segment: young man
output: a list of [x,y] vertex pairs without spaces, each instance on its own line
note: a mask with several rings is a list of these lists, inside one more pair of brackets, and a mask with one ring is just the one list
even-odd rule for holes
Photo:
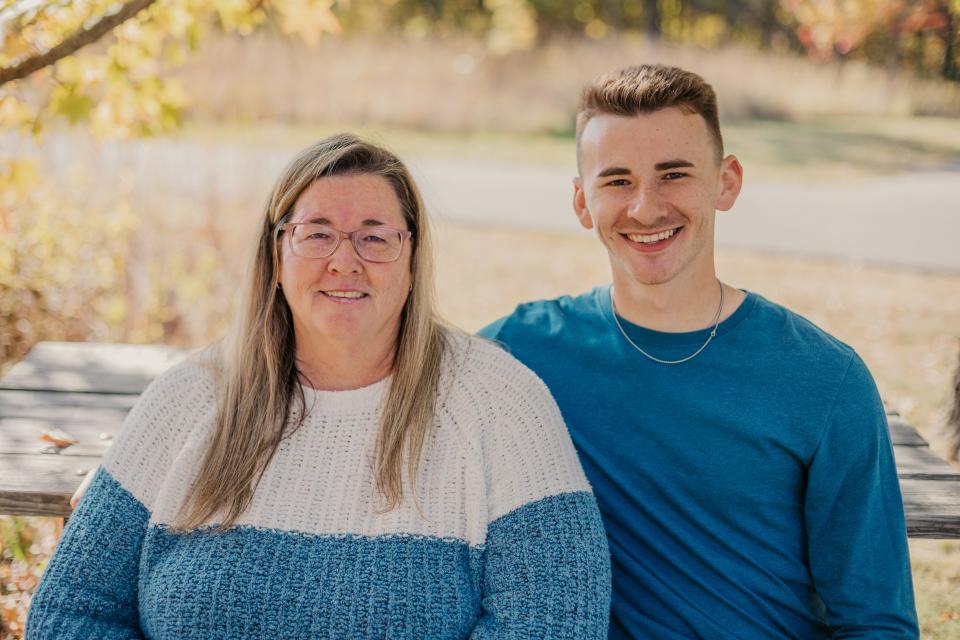
[[583,295],[525,304],[480,333],[501,342],[546,382],[559,404],[601,507],[611,547],[614,591],[609,638],[708,639],[823,638],[918,638],[902,502],[883,408],[870,373],[853,350],[799,316],[759,296],[719,282],[714,265],[715,213],[734,206],[744,174],[736,156],[724,156],[714,91],[699,76],[676,68],[644,65],[599,78],[584,91],[577,123],[578,177],[574,179],[574,208],[583,227],[594,229],[609,254],[613,284]]

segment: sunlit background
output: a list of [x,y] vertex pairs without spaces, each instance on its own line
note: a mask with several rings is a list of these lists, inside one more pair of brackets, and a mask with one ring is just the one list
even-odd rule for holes
[[[9,367],[40,340],[143,342],[198,348],[220,335],[229,320],[252,231],[274,178],[297,150],[332,132],[353,130],[397,151],[416,173],[439,232],[440,300],[445,317],[468,330],[478,329],[524,300],[580,292],[608,279],[605,255],[590,233],[577,228],[569,203],[574,164],[573,123],[579,87],[598,73],[645,61],[679,65],[701,73],[718,90],[727,152],[738,154],[747,172],[741,203],[719,218],[719,272],[724,279],[793,308],[855,347],[871,367],[885,399],[945,454],[940,433],[960,348],[960,236],[960,0],[166,0],[153,4],[82,49],[13,80],[8,72],[24,60],[46,54],[71,35],[93,29],[101,18],[137,1],[0,0],[0,362]],[[54,519],[1,517],[0,638],[19,638],[30,594],[59,532]],[[924,637],[960,639],[960,543],[912,540],[914,572]]]

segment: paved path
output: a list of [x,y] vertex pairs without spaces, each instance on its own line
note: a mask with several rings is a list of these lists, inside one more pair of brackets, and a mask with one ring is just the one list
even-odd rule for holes
[[[718,233],[719,245],[817,256],[834,257],[960,272],[960,169],[892,176],[834,185],[780,185],[747,183],[734,210],[720,214]],[[258,211],[273,181],[297,149],[262,149],[242,144],[214,145],[163,139],[93,145],[74,136],[56,136],[40,152],[53,172],[66,176],[75,164],[88,164],[95,173],[121,179],[139,197],[150,198],[157,194],[189,203],[224,202],[258,203],[250,212]],[[430,210],[438,219],[475,224],[519,227],[584,233],[573,215],[570,202],[572,168],[498,165],[489,163],[439,162],[414,157],[407,159],[419,182]]]
[[[807,255],[855,259],[870,262],[960,272],[960,170],[907,174],[832,185],[783,185],[746,183],[735,208],[718,216],[718,239],[719,245]],[[464,164],[413,163],[429,204],[438,218],[487,225],[501,225],[558,230],[582,231],[571,210],[571,172],[563,169],[538,167],[498,167]]]

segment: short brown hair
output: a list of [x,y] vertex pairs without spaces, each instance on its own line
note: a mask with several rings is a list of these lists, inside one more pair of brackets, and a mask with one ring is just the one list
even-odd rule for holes
[[654,112],[665,108],[678,107],[691,114],[699,114],[704,120],[714,140],[718,160],[723,157],[723,142],[719,124],[717,100],[713,88],[699,75],[679,68],[662,65],[638,65],[600,76],[585,87],[581,94],[576,123],[576,137],[578,148],[581,135],[589,120],[599,114],[630,116]]

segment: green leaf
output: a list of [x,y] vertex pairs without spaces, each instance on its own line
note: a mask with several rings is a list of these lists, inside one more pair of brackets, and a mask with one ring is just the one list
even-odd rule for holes
[[70,124],[76,124],[88,120],[94,105],[94,100],[81,92],[77,85],[71,84],[64,84],[56,87],[52,93],[51,100],[51,108],[54,113],[66,117]]

